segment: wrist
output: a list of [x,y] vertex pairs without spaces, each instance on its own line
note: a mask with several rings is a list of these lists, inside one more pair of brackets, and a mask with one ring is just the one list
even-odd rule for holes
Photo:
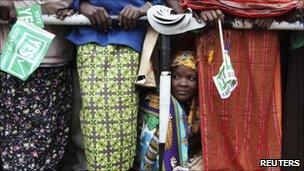
[[86,1],[81,1],[79,7],[79,11],[81,12],[85,11],[85,8],[89,5],[91,5]]
[[150,2],[146,2],[144,5],[139,8],[140,16],[145,15],[146,15],[147,12],[149,8],[150,8],[154,5]]

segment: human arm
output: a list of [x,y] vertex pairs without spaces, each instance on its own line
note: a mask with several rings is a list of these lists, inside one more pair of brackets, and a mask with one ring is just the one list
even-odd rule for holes
[[121,12],[119,13],[118,18],[118,24],[122,26],[123,28],[128,29],[132,29],[136,26],[138,18],[146,14],[148,10],[151,6],[151,4],[147,3],[144,4],[144,5],[138,8],[139,7],[135,7],[131,5],[129,5],[125,6]]
[[137,7],[130,5],[125,6],[118,16],[118,24],[122,26],[123,28],[128,29],[132,29],[136,26],[138,19],[139,18],[147,13],[148,10],[151,6],[164,3],[164,0],[151,0],[149,1],[148,1],[143,5],[141,7]]
[[63,9],[70,8],[72,3],[72,0],[43,0],[45,1],[37,0],[20,0],[16,1],[13,1],[16,7],[17,6],[29,6],[35,4],[37,4],[41,6],[42,12],[44,14],[54,14],[58,12],[58,11]]
[[[216,19],[221,19],[223,22],[224,18],[224,15],[221,10],[207,10],[203,11],[197,11],[193,12],[193,16],[195,17],[198,22],[201,22],[201,20],[212,24],[218,20]],[[170,7],[172,8],[175,13],[180,14],[184,13],[186,10],[183,9],[180,5],[178,0],[166,0],[166,4]]]
[[71,16],[75,14],[75,13],[74,9],[68,8],[60,10],[56,13],[56,17],[59,19],[64,20],[67,16]]
[[[36,4],[41,5],[42,13],[47,14],[54,14],[60,11],[71,7],[71,0],[48,0],[44,1],[38,0],[25,0],[17,1],[5,0],[0,2],[0,18],[4,20],[9,20],[11,21],[15,19],[16,17],[15,7],[17,7],[22,6],[22,7],[26,6],[30,6],[34,4]],[[71,13],[66,13],[66,15],[68,15],[73,12],[69,12]],[[63,16],[63,15],[64,14],[60,15]]]
[[110,29],[112,28],[112,22],[110,17],[108,13],[105,9],[105,8],[99,6],[95,6],[85,1],[81,1],[79,7],[80,13],[81,13],[87,17],[90,21],[92,26],[94,29],[102,32],[106,32]]
[[15,15],[14,6],[13,1],[5,0],[4,1],[0,1],[0,19],[5,20],[11,20],[11,16]]
[[184,13],[185,11],[180,5],[178,0],[166,0],[166,2],[167,6],[171,7],[175,13],[180,14]]
[[257,18],[259,19],[255,19],[253,22],[253,28],[256,29],[266,29],[270,27],[274,21],[274,18]]

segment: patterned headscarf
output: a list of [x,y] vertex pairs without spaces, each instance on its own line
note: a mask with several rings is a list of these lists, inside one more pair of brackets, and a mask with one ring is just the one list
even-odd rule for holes
[[186,66],[196,71],[197,71],[196,60],[195,53],[191,51],[181,51],[177,53],[174,57],[173,62],[171,66],[173,67],[177,66],[182,65]]

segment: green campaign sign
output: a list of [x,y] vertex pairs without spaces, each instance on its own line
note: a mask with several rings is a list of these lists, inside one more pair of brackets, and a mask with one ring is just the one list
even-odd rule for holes
[[10,32],[7,40],[4,46],[1,58],[0,69],[17,77],[25,81],[39,66],[42,60],[46,54],[53,38],[56,36],[34,25],[18,19],[14,26],[12,28]]
[[215,76],[213,78],[215,85],[219,93],[221,98],[224,99],[228,98],[236,87],[238,83],[238,81],[235,75],[235,74],[230,58],[229,54],[225,49],[224,53],[224,57],[223,62],[219,70],[219,73]]
[[44,25],[42,17],[41,9],[40,5],[35,4],[28,7],[16,7],[16,12],[18,20],[19,19],[21,19],[30,23],[32,23],[41,28],[44,28]]

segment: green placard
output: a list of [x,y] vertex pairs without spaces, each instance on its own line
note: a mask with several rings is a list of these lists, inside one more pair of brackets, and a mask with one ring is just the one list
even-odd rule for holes
[[40,5],[35,4],[28,7],[16,7],[16,12],[18,20],[19,19],[21,19],[30,23],[32,23],[41,28],[44,28],[44,25],[42,17],[41,9]]
[[37,69],[47,52],[52,40],[56,36],[32,24],[30,24],[22,20],[18,19],[12,28],[10,32],[7,40],[4,46],[3,51],[1,57],[1,65],[0,69],[17,77],[23,80],[25,80]]
[[238,83],[238,81],[235,75],[235,74],[230,58],[229,54],[225,49],[224,54],[224,59],[222,64],[217,75],[213,77],[214,82],[219,94],[222,99],[225,99],[229,97],[234,89],[235,89]]

